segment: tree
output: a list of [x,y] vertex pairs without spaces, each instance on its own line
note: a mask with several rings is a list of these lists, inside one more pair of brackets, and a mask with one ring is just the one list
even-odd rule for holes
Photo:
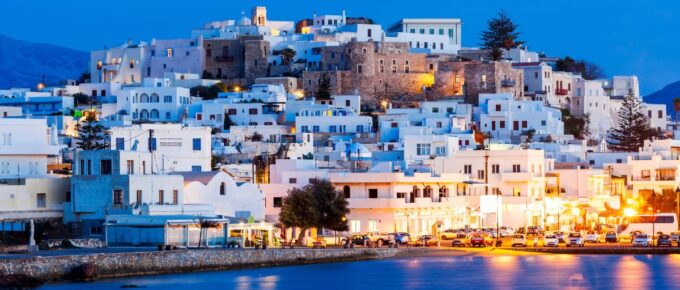
[[225,84],[221,83],[216,84],[209,87],[203,86],[197,86],[190,89],[190,94],[193,96],[198,96],[205,100],[209,100],[216,99],[220,92],[227,92],[229,88]]
[[662,213],[675,213],[677,210],[677,194],[675,193],[675,189],[667,189],[657,192],[652,198],[652,191],[642,190],[640,192],[640,199],[639,208],[641,209],[641,213],[644,212],[651,212],[650,208]]
[[574,136],[575,138],[583,140],[583,139],[587,139],[590,134],[590,119],[588,113],[582,117],[578,117],[572,116],[568,109],[562,109],[562,119],[564,123],[564,130],[565,134],[569,134]]
[[644,140],[652,137],[652,131],[649,126],[647,117],[640,112],[641,106],[640,99],[629,93],[623,100],[622,106],[618,114],[618,123],[617,127],[610,130],[607,141],[609,148],[614,151],[629,152],[634,152],[643,146]]
[[588,61],[582,60],[576,60],[568,56],[564,57],[566,58],[561,58],[556,61],[555,66],[556,71],[562,71],[576,73],[580,74],[583,78],[587,80],[591,80],[603,78],[606,76],[603,69],[596,64]]
[[230,117],[230,115],[226,112],[224,113],[223,124],[223,129],[226,130],[230,130],[230,128],[233,124],[233,122]]
[[76,105],[76,106],[80,105],[84,105],[89,104],[90,100],[90,97],[83,93],[81,93],[79,92],[72,95],[73,98]]
[[498,12],[497,17],[490,19],[487,23],[488,25],[487,30],[482,32],[481,39],[483,48],[491,50],[491,55],[493,60],[499,60],[502,56],[502,49],[509,50],[526,42],[518,40],[519,36],[519,32],[517,31],[518,25],[511,20],[506,11],[502,10]]
[[283,64],[291,64],[296,54],[296,51],[293,49],[288,47],[281,50],[281,53]]
[[321,77],[317,90],[316,94],[316,98],[319,99],[329,99],[331,95],[331,82],[330,77],[328,73],[324,73]]
[[207,241],[207,230],[211,228],[215,228],[219,226],[219,224],[217,221],[206,219],[208,218],[200,217],[198,221],[198,224],[200,228],[199,235],[198,249],[199,248],[201,248],[202,244],[205,243],[207,248],[209,241]]
[[100,150],[107,149],[109,146],[105,139],[105,127],[99,124],[94,118],[95,117],[88,116],[81,126],[80,122],[76,125],[76,129],[78,132],[78,136],[74,138],[76,139],[76,147],[83,150]]
[[212,73],[206,70],[204,70],[202,74],[202,79],[213,79],[214,77]]
[[289,192],[287,197],[284,197],[279,216],[280,223],[286,227],[296,227],[300,228],[297,239],[298,244],[302,244],[302,240],[306,231],[307,230],[315,226],[318,219],[318,212],[316,209],[317,205],[313,193],[305,188],[301,189],[295,188]]
[[335,189],[330,181],[323,179],[312,179],[309,184],[301,189],[297,188],[291,190],[286,198],[284,198],[279,217],[280,223],[287,227],[299,227],[301,230],[296,241],[301,245],[305,231],[313,227],[320,228],[324,228],[336,231],[346,231],[350,228],[347,223],[346,216],[349,212],[348,203],[343,194]]

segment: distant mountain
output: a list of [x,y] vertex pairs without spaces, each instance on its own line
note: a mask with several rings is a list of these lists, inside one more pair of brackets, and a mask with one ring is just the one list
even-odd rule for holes
[[89,53],[54,45],[17,40],[0,34],[0,88],[21,87],[35,88],[44,75],[47,85],[57,85],[59,81],[69,79],[76,79],[84,72],[88,69]]
[[665,86],[665,87],[660,90],[649,95],[643,98],[645,102],[649,103],[658,104],[666,104],[667,112],[670,114],[674,114],[673,109],[673,98],[680,98],[680,81],[678,81]]

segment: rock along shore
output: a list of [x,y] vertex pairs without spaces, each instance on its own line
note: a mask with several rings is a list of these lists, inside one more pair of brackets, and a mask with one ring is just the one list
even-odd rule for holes
[[9,288],[24,288],[35,287],[47,282],[65,280],[90,280],[104,278],[203,271],[247,268],[334,262],[426,255],[434,253],[429,249],[383,248],[366,248],[364,249],[288,249],[242,250],[213,249],[207,250],[184,250],[149,252],[109,253],[37,257],[22,259],[3,259],[0,264],[0,289]]

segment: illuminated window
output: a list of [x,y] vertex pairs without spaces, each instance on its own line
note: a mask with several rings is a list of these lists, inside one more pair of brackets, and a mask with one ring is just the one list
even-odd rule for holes
[[368,223],[368,231],[370,232],[374,232],[378,231],[378,220],[369,220]]
[[350,220],[350,232],[355,233],[361,232],[361,224],[360,220]]
[[172,48],[168,48],[167,51],[167,57],[173,57],[174,55],[174,50]]

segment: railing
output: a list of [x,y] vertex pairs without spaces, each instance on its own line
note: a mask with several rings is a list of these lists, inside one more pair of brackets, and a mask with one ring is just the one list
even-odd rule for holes
[[631,177],[631,180],[636,181],[651,181],[651,176],[635,176]]
[[515,80],[511,79],[505,79],[501,80],[501,86],[504,87],[514,87],[516,83]]
[[568,95],[569,93],[567,89],[563,89],[557,88],[559,89],[555,89],[555,94],[558,95]]
[[658,179],[656,180],[661,181],[674,181],[677,179],[673,176],[660,176],[656,178]]

